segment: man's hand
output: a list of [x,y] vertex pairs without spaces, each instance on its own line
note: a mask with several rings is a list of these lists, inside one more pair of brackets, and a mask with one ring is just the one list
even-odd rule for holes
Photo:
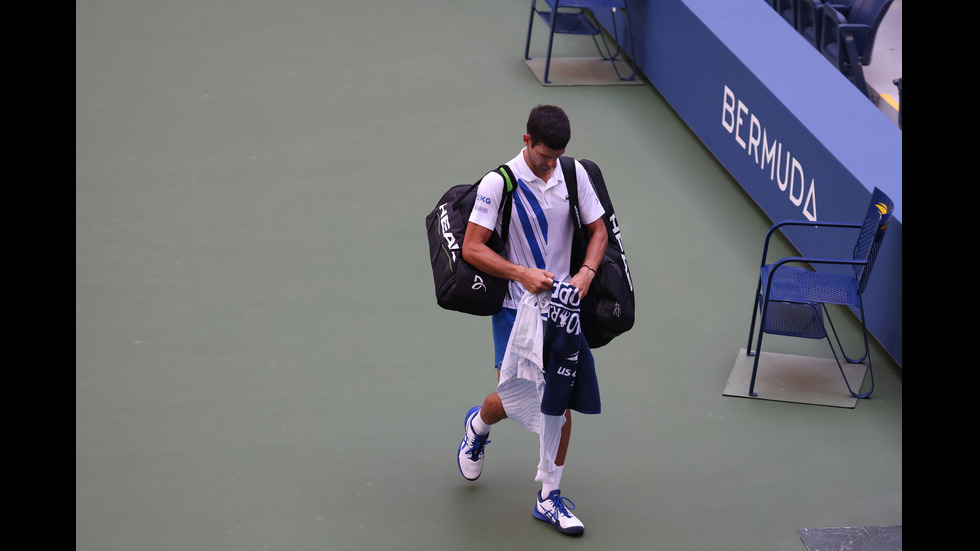
[[579,289],[580,299],[584,299],[596,274],[595,272],[603,258],[607,245],[607,233],[604,219],[600,218],[585,226],[589,239],[584,263],[577,273],[572,277],[570,283]]
[[570,279],[570,284],[574,286],[578,289],[580,300],[584,299],[590,287],[592,281],[595,276],[594,272],[584,266]]
[[553,287],[554,283],[554,274],[545,270],[534,268],[524,268],[521,273],[519,281],[521,282],[527,291],[535,294],[546,291],[550,291]]

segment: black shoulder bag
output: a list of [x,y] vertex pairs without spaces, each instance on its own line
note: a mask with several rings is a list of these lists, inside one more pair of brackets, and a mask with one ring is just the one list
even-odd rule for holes
[[[441,308],[481,316],[491,315],[500,311],[509,286],[508,280],[492,276],[463,261],[461,249],[470,214],[476,202],[476,190],[482,178],[475,183],[453,186],[441,197],[436,206],[426,217],[427,234],[437,302]],[[486,244],[500,256],[505,256],[516,179],[508,166],[502,165],[495,170],[504,178],[504,192],[501,204],[503,211],[502,237],[495,230]]]
[[[631,329],[635,320],[635,294],[618,221],[600,170],[594,162],[582,158],[581,163],[588,173],[591,184],[605,211],[603,218],[607,229],[608,243],[602,260],[595,270],[595,276],[588,292],[581,305],[582,328],[590,348],[598,348],[607,344],[617,336]],[[581,220],[579,207],[576,172],[573,158],[562,156],[560,160],[568,191],[572,218],[575,226],[570,271],[571,275],[577,273],[584,262],[588,241],[587,231]]]

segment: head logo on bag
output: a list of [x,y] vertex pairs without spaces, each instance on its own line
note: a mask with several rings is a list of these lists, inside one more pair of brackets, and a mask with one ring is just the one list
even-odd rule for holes
[[450,258],[449,269],[453,270],[457,259],[456,252],[459,248],[459,245],[450,229],[449,217],[446,207],[449,203],[444,203],[438,206],[440,227],[443,232],[443,237],[447,244],[442,247],[444,251]]

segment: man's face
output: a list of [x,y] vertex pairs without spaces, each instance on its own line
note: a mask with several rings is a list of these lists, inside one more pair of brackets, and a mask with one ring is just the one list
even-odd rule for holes
[[551,175],[558,162],[558,159],[566,150],[554,150],[541,143],[536,144],[532,146],[530,136],[525,133],[523,142],[527,145],[525,159],[536,176],[546,181]]

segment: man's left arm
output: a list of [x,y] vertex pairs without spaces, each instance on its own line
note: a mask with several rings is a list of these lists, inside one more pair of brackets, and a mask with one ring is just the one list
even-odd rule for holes
[[583,265],[577,273],[573,275],[570,281],[579,291],[580,298],[584,299],[602,259],[608,243],[605,221],[601,217],[586,226],[586,230],[590,236]]

